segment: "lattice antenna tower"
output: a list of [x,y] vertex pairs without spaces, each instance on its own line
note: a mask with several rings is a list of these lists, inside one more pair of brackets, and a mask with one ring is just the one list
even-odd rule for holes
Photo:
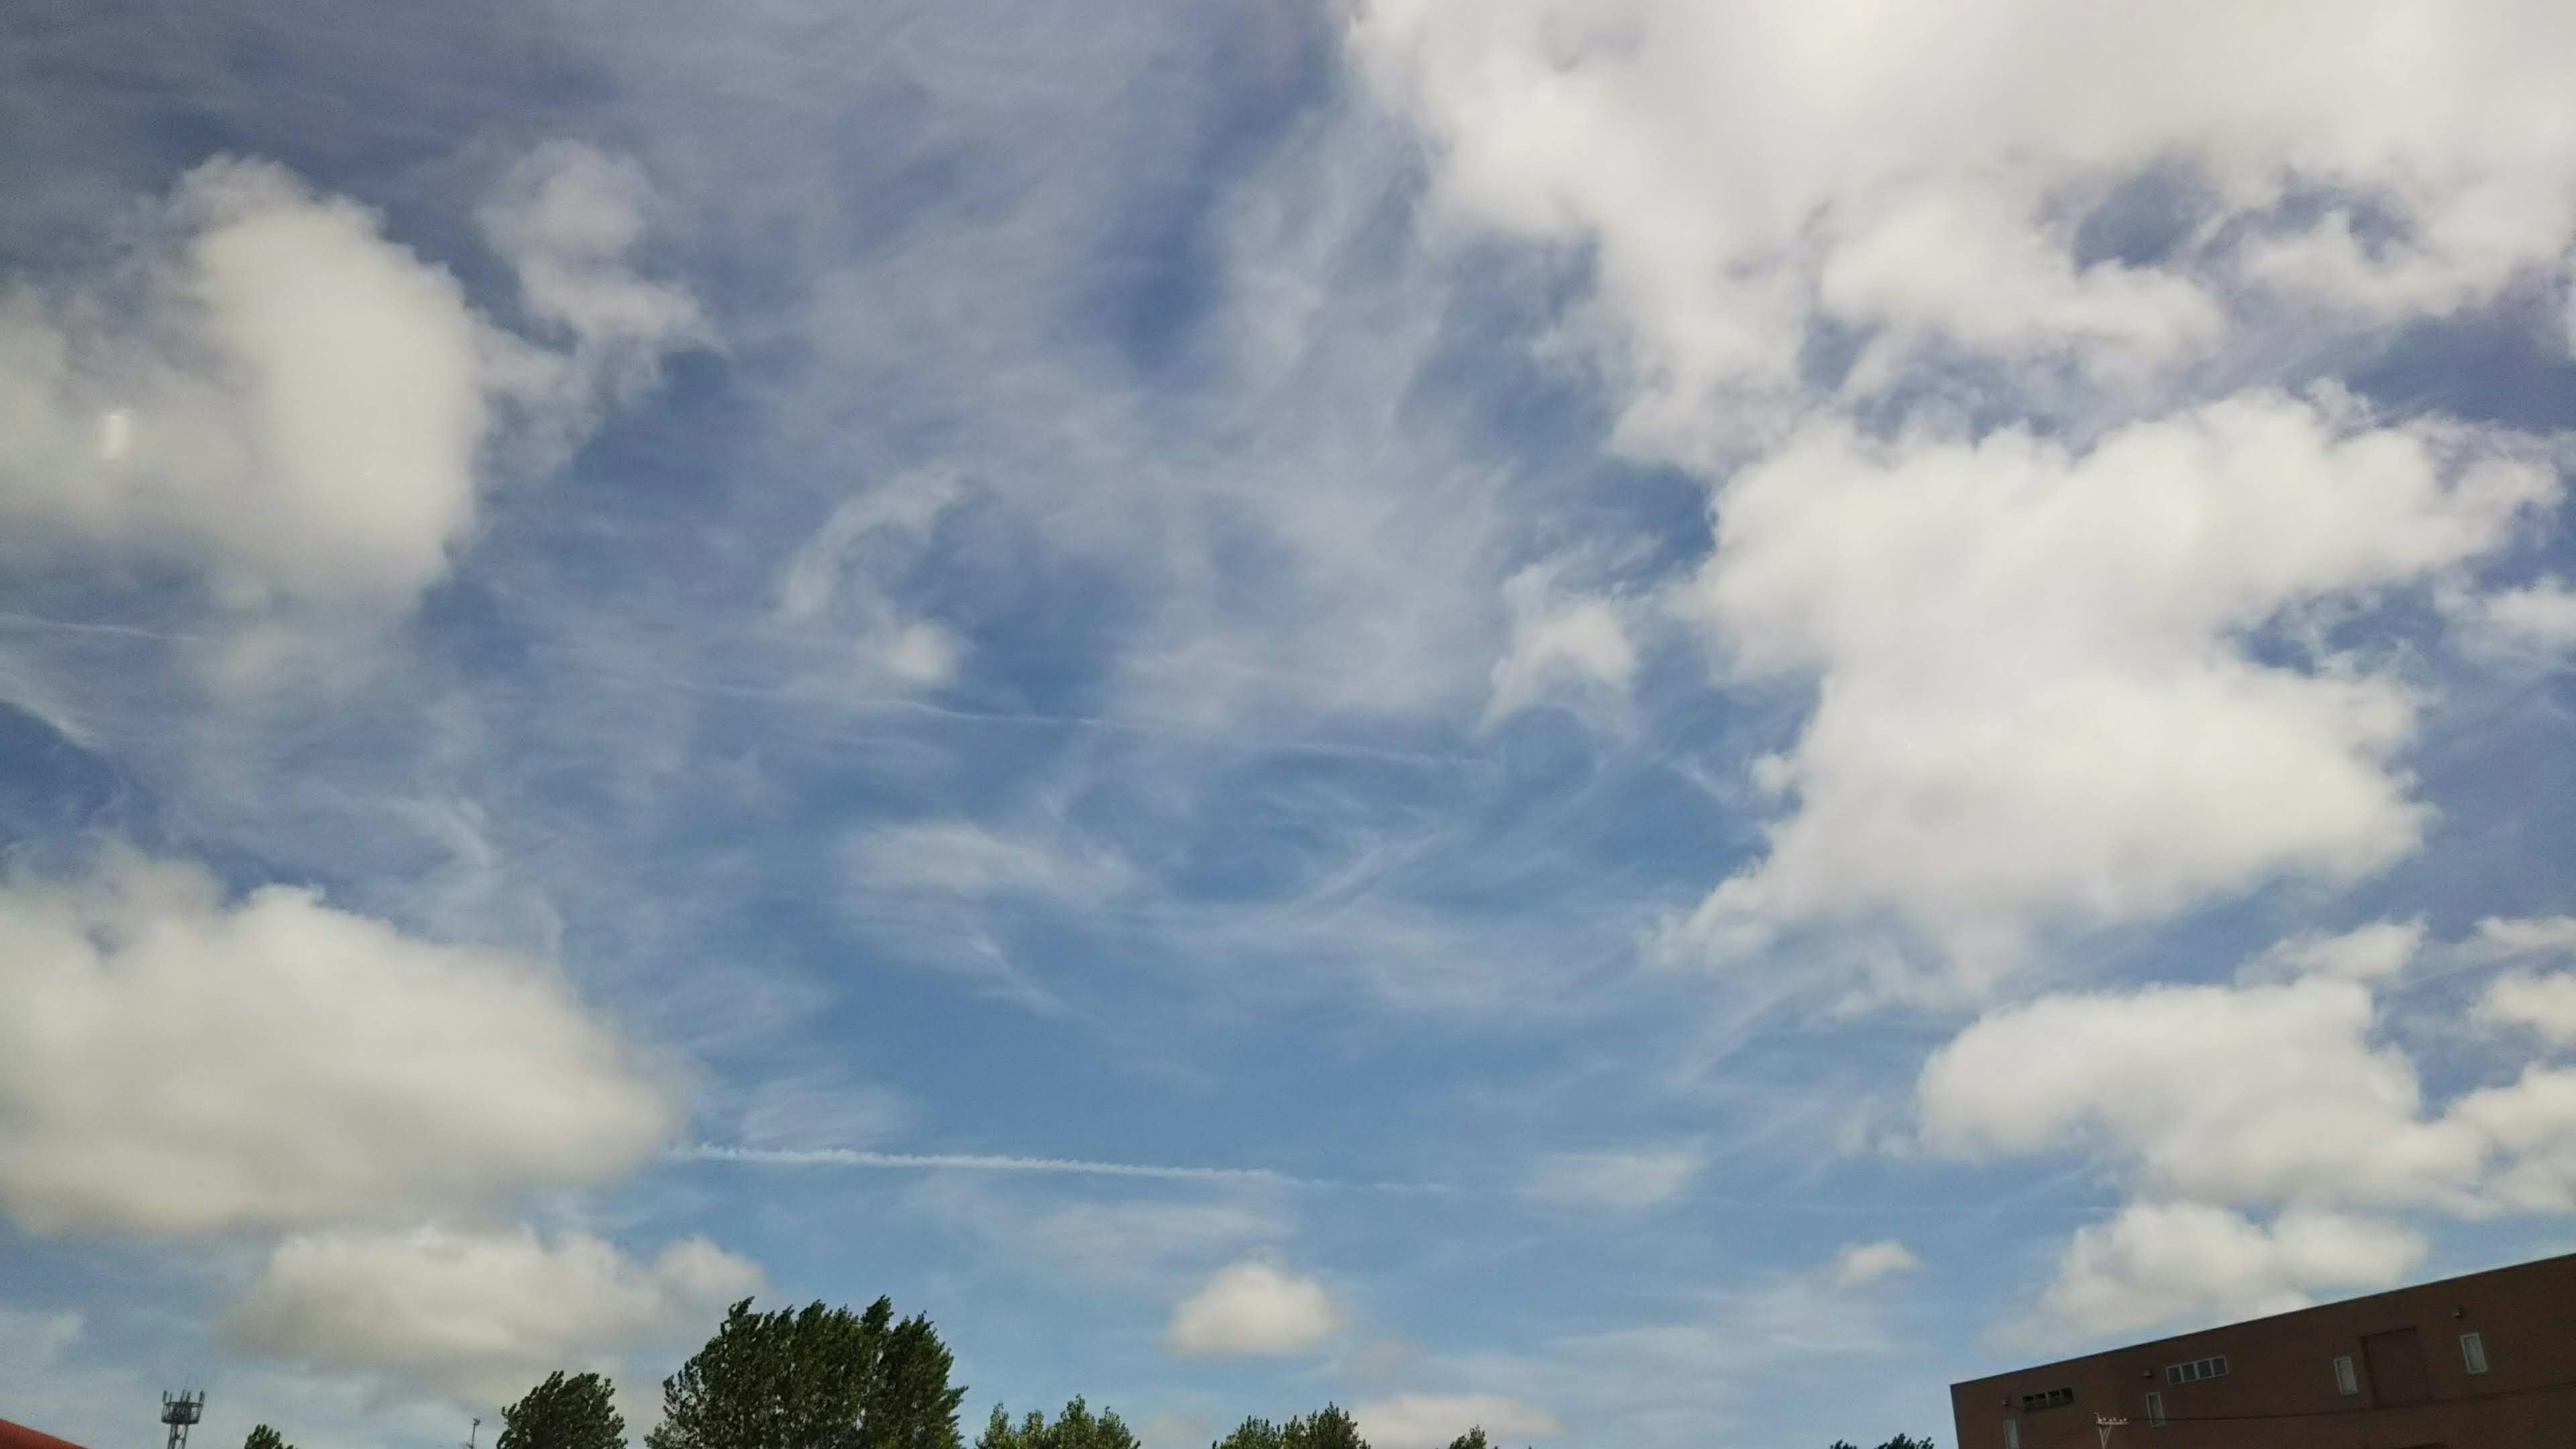
[[163,1392],[160,1420],[167,1428],[166,1449],[186,1449],[190,1429],[200,1421],[205,1397],[204,1391],[184,1389],[176,1393]]

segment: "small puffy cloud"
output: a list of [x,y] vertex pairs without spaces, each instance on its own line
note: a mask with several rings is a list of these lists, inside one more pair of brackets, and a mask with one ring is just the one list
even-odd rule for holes
[[2576,653],[2576,592],[2554,578],[2533,585],[2488,596],[2476,604],[2472,620],[2479,641],[2506,650],[2552,657]]
[[2420,918],[2412,921],[2383,921],[2338,934],[2308,933],[2278,942],[2247,964],[2243,975],[2250,980],[2286,980],[2315,974],[2362,982],[2382,982],[2400,975],[2417,956],[2425,937],[2425,924]]
[[2526,1029],[2552,1045],[2560,1047],[2576,1046],[2576,973],[2560,972],[2544,974],[2516,973],[2493,981],[2474,1008],[2474,1017],[2485,1024]]
[[1284,1357],[1309,1353],[1344,1328],[1344,1317],[1318,1282],[1261,1262],[1248,1261],[1225,1268],[1174,1309],[1165,1338],[1172,1352],[1185,1357]]
[[454,277],[383,236],[381,217],[352,201],[318,194],[276,165],[217,160],[184,177],[168,205],[159,239],[122,274],[50,293],[21,289],[0,296],[0,514],[22,540],[64,537],[204,565],[225,597],[404,598],[440,575],[475,520],[477,455],[489,426],[478,323]]
[[1915,1270],[1922,1266],[1922,1260],[1900,1242],[1891,1240],[1845,1246],[1836,1256],[1833,1272],[1835,1285],[1846,1288],[1865,1286],[1896,1274]]
[[526,1186],[601,1183],[626,1173],[665,1140],[677,1121],[674,1100],[547,967],[505,953],[418,940],[381,921],[332,908],[313,892],[274,885],[231,901],[201,868],[117,853],[76,879],[0,881],[0,1121],[0,1207],[32,1231],[192,1232],[457,1205]]
[[2158,1326],[2226,1321],[2297,1309],[2327,1290],[2381,1289],[2394,1286],[2424,1259],[2425,1239],[2387,1222],[2313,1211],[2285,1211],[2268,1229],[2224,1208],[2186,1203],[2128,1206],[2109,1222],[2081,1228],[2067,1247],[2043,1304],[2052,1320],[2084,1333],[2132,1332]]
[[2481,921],[2467,948],[2472,954],[2488,959],[2509,959],[2515,957],[2576,952],[2576,915],[2538,918],[2489,918]]
[[1444,1394],[1409,1393],[1358,1404],[1351,1410],[1362,1436],[1378,1449],[1440,1449],[1471,1428],[1482,1427],[1493,1442],[1563,1433],[1564,1425],[1544,1408],[1510,1397],[1492,1393]]
[[2144,920],[2285,875],[2349,881],[2413,851],[2424,819],[2394,761],[2415,726],[2416,699],[2402,682],[2336,659],[2296,668],[2249,654],[2244,636],[2302,604],[2407,581],[2499,546],[2525,508],[2559,491],[2545,459],[2517,440],[2429,423],[2380,428],[2338,405],[2256,395],[2121,428],[2081,452],[2018,430],[1967,441],[1873,439],[1842,423],[1814,423],[1726,484],[1717,499],[1718,545],[1696,584],[1696,605],[1740,675],[1814,676],[1818,702],[1795,745],[1765,767],[1765,782],[1794,803],[1770,829],[1767,856],[1715,890],[1679,935],[1721,953],[1745,951],[1793,923],[1895,915],[1941,943],[1971,987],[2008,969],[2026,932],[2047,922]]
[[254,1349],[316,1368],[368,1374],[401,1391],[444,1393],[483,1403],[505,1402],[555,1368],[614,1369],[625,1349],[685,1341],[714,1322],[728,1303],[760,1291],[763,1276],[755,1265],[697,1237],[667,1245],[648,1262],[636,1260],[600,1238],[573,1231],[547,1240],[531,1230],[472,1231],[425,1228],[399,1232],[328,1232],[292,1235],[279,1244],[226,1318],[231,1336]]
[[486,236],[515,271],[524,307],[532,319],[569,335],[574,350],[554,360],[569,380],[616,397],[630,395],[653,381],[664,353],[708,340],[710,332],[695,300],[683,287],[645,277],[634,268],[634,254],[644,244],[653,194],[640,166],[580,143],[558,140],[538,146],[513,166],[479,214]]
[[1636,1210],[1660,1205],[1681,1194],[1704,1165],[1698,1151],[1680,1148],[1556,1153],[1540,1159],[1533,1173],[1530,1190],[1544,1201],[1572,1207]]
[[1571,686],[1596,686],[1624,695],[1636,673],[1636,653],[1618,610],[1600,598],[1566,598],[1555,592],[1552,570],[1533,567],[1511,577],[1503,589],[1513,622],[1508,651],[1493,667],[1486,722],[1498,721],[1540,702],[1552,691]]

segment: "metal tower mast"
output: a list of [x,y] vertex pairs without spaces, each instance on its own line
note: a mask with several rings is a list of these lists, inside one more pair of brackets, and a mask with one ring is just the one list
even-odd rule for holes
[[164,1392],[160,1422],[168,1426],[167,1449],[186,1449],[190,1428],[200,1421],[205,1396],[203,1391],[183,1390],[176,1394]]

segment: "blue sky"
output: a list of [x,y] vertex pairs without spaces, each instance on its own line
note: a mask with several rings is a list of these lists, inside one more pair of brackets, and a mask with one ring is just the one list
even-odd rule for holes
[[2570,1248],[2576,1197],[2576,559],[2561,508],[2576,412],[2576,35],[2557,5],[1807,7],[1771,15],[1661,0],[1236,0],[1043,11],[972,4],[462,4],[366,17],[241,0],[218,6],[19,5],[0,56],[0,836],[0,1407],[96,1446],[147,1436],[160,1388],[202,1382],[215,1441],[266,1418],[301,1442],[437,1445],[556,1365],[614,1371],[640,1433],[666,1374],[730,1300],[894,1299],[949,1335],[974,1415],[1088,1395],[1171,1447],[1338,1399],[1385,1449],[1436,1448],[1472,1422],[1538,1445],[1780,1445],[1946,1431],[1946,1383],[2095,1344]]

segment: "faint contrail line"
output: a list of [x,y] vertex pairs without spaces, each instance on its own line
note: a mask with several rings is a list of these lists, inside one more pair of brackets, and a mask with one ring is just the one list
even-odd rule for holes
[[665,1160],[784,1166],[836,1166],[904,1170],[955,1170],[1120,1177],[1188,1181],[1254,1183],[1288,1187],[1438,1194],[1453,1190],[1448,1184],[1349,1181],[1296,1176],[1271,1169],[1221,1166],[1146,1164],[1012,1155],[891,1153],[841,1148],[761,1148],[704,1143],[667,1151]]
[[1339,1186],[1324,1180],[1297,1177],[1264,1168],[1143,1164],[1009,1155],[888,1153],[840,1148],[757,1148],[699,1143],[667,1154],[678,1160],[793,1166],[845,1166],[899,1169],[950,1169],[1131,1177],[1183,1180],[1251,1181],[1306,1187]]

